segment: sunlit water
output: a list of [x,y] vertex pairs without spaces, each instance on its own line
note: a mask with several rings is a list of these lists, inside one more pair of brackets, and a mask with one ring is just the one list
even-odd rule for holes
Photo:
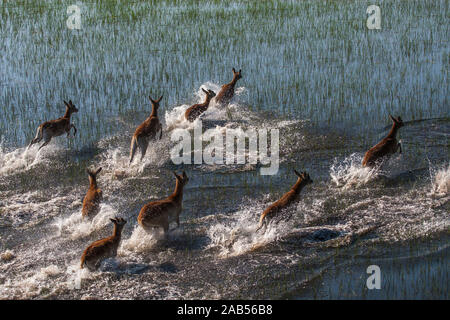
[[[38,5],[1,2],[0,83],[0,298],[11,298],[151,298],[162,299],[185,298],[448,298],[448,258],[450,179],[448,140],[450,129],[447,80],[448,54],[445,2],[384,2],[383,30],[370,32],[365,29],[365,2],[357,1],[336,6],[326,1],[231,3],[123,3],[83,4],[82,30],[72,31],[65,27],[67,5],[49,1]],[[213,102],[202,118],[203,127],[222,134],[225,130],[276,129],[280,131],[280,171],[274,176],[260,176],[260,165],[174,165],[170,157],[172,131],[183,129],[193,130],[195,124],[183,119],[185,109],[204,99],[201,88],[218,91],[222,84],[231,80],[231,67],[242,68],[243,78],[238,82],[235,99],[224,109]],[[137,225],[137,214],[146,202],[168,196],[174,189],[173,170],[186,170],[190,180],[185,189],[180,228],[173,226],[166,238],[161,232],[147,233]],[[164,129],[162,139],[151,144],[144,159],[128,165],[130,138],[134,129],[150,113],[149,94],[154,98],[164,93],[159,114]],[[113,216],[121,216],[127,220],[117,258],[106,260],[95,273],[79,268],[80,257],[86,245],[111,233]],[[369,169],[360,167],[364,152],[386,134],[390,121],[387,114],[401,115],[407,125],[399,130],[404,152],[393,156],[382,168]],[[80,111],[72,116],[78,136],[57,138],[41,151],[26,147],[42,121],[63,116],[63,99],[72,99]],[[268,224],[266,232],[255,232],[261,212],[295,183],[294,169],[308,171],[315,182],[303,189],[300,201],[283,212],[289,218]],[[105,196],[98,214],[93,220],[81,220],[82,200],[89,185],[85,167],[101,167],[98,182]],[[375,292],[366,290],[366,268],[373,263],[381,266],[384,290]],[[420,23],[408,15],[423,19]]]

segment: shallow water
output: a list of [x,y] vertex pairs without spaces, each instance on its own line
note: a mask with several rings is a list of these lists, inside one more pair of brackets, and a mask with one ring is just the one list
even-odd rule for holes
[[[0,83],[0,298],[100,298],[113,299],[136,298],[161,299],[186,298],[448,298],[448,267],[450,172],[448,139],[450,131],[447,76],[448,62],[447,22],[448,8],[445,1],[386,1],[383,7],[383,30],[371,32],[365,28],[366,1],[356,1],[336,6],[324,1],[280,2],[159,2],[83,3],[83,29],[71,31],[65,25],[67,3],[1,2]],[[201,88],[216,90],[231,78],[231,66],[243,70],[233,102],[225,109],[212,104],[202,119],[203,128],[223,133],[225,129],[280,129],[280,170],[275,176],[260,175],[261,165],[174,165],[169,155],[174,143],[167,132],[195,127],[181,118],[187,107],[204,99]],[[166,240],[159,231],[149,235],[136,225],[138,212],[146,202],[167,196],[174,188],[173,170],[186,170],[190,180],[185,188],[180,227],[171,231]],[[154,98],[164,93],[159,114],[164,130],[163,138],[150,146],[143,161],[128,166],[129,141],[135,127],[150,113],[149,94]],[[98,272],[79,270],[79,259],[87,244],[111,233],[109,218],[119,215],[127,220],[117,258],[105,260]],[[72,99],[80,111],[72,116],[79,135],[57,138],[41,151],[26,148],[40,122],[63,115],[63,99]],[[297,181],[293,170],[307,171],[315,182],[303,189],[300,201],[285,211],[291,219],[269,224],[265,233],[255,233],[260,213]],[[383,167],[371,170],[360,167],[364,152],[387,133],[390,122],[388,114],[401,115],[406,124],[399,133],[404,153],[394,155]],[[81,204],[88,186],[86,167],[103,167],[98,179],[104,198],[99,214],[91,221],[81,221]],[[373,264],[381,266],[382,290],[366,290],[366,268]]]

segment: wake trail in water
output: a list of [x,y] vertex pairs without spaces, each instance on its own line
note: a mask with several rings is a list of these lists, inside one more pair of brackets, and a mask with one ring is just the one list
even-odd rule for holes
[[18,148],[11,151],[6,151],[2,142],[0,145],[0,175],[7,175],[28,170],[42,164],[46,165],[50,165],[54,159],[54,157],[61,153],[64,149],[56,144],[49,145],[38,151],[38,147],[32,147],[28,150],[27,147]]

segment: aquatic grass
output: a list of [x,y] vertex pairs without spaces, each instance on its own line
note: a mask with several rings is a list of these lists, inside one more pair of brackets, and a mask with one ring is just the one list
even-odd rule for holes
[[[439,84],[446,83],[448,63],[448,47],[445,24],[445,0],[425,5],[420,1],[386,1],[382,2],[383,28],[380,32],[365,29],[367,1],[355,1],[338,4],[327,1],[235,1],[229,4],[213,1],[173,1],[157,2],[126,1],[82,2],[82,29],[74,31],[65,28],[67,2],[43,1],[2,2],[1,17],[2,42],[0,49],[4,54],[0,62],[5,72],[1,76],[0,104],[2,108],[12,110],[13,114],[2,113],[0,130],[12,144],[23,144],[30,139],[38,114],[41,121],[59,115],[57,106],[66,95],[72,97],[83,108],[77,119],[83,131],[92,130],[92,118],[117,116],[139,109],[149,91],[166,92],[168,107],[192,101],[192,92],[206,81],[221,83],[228,81],[231,66],[242,67],[244,72],[243,85],[249,90],[245,102],[261,110],[272,110],[290,118],[308,118],[315,122],[350,123],[363,127],[376,126],[383,122],[386,112],[402,113],[413,119],[449,115],[443,106],[448,99],[448,88]],[[82,138],[82,144],[97,140],[101,134],[116,134],[114,123],[97,122],[101,129]],[[9,124],[18,118],[27,126],[15,131]]]
[[[383,184],[344,192],[329,187],[328,167],[334,158],[342,159],[355,152],[359,155],[387,132],[381,129],[389,124],[388,113],[399,114],[407,120],[448,116],[448,90],[446,86],[449,58],[447,36],[448,7],[445,1],[381,1],[383,30],[371,31],[365,28],[367,1],[336,2],[324,1],[189,1],[91,1],[82,3],[82,30],[68,30],[65,25],[67,7],[72,1],[11,2],[2,0],[0,7],[0,109],[0,135],[2,139],[2,155],[12,150],[12,154],[28,143],[40,122],[64,114],[62,99],[71,98],[81,111],[72,117],[80,133],[69,140],[64,137],[56,139],[34,167],[2,177],[0,187],[5,200],[12,198],[12,206],[1,207],[2,225],[36,226],[43,219],[66,214],[67,207],[45,212],[49,198],[58,192],[76,216],[87,186],[85,166],[104,165],[101,187],[114,209],[129,220],[127,239],[137,223],[136,216],[144,202],[164,197],[173,190],[172,170],[182,170],[168,161],[155,164],[150,161],[124,180],[114,178],[113,172],[123,166],[119,158],[128,151],[130,133],[149,112],[148,95],[164,94],[163,114],[181,105],[196,102],[199,87],[209,82],[218,85],[230,81],[230,67],[243,68],[245,92],[238,97],[239,108],[233,108],[233,121],[239,120],[247,109],[254,111],[250,117],[253,125],[268,127],[278,120],[308,119],[280,129],[282,166],[276,176],[261,176],[253,169],[240,172],[185,166],[191,179],[185,197],[181,232],[175,234],[175,243],[157,253],[121,257],[126,264],[143,261],[154,266],[166,259],[173,260],[181,271],[170,275],[152,269],[146,274],[121,277],[120,282],[107,270],[85,284],[80,292],[54,292],[66,279],[49,280],[41,288],[46,297],[75,298],[94,293],[103,298],[130,298],[140,294],[146,298],[167,298],[174,294],[165,288],[172,287],[177,297],[274,298],[282,296],[297,297],[295,289],[299,282],[314,289],[307,297],[377,297],[360,286],[362,274],[332,273],[338,284],[322,291],[321,282],[329,280],[323,267],[346,261],[354,265],[360,257],[374,257],[378,250],[390,252],[392,243],[406,244],[412,239],[429,240],[431,234],[448,231],[445,207],[436,207],[446,199],[428,199],[429,181],[402,182],[399,188],[383,188]],[[242,209],[249,211],[249,224],[256,223],[263,208],[284,193],[295,182],[291,167],[313,172],[315,183],[302,195],[294,230],[287,231],[286,238],[271,242],[259,252],[246,252],[235,259],[222,259],[218,264],[214,250],[206,252],[195,247],[205,238],[204,229],[238,216]],[[446,121],[433,122],[437,129],[429,130],[428,123],[402,129],[400,137],[406,137],[404,155],[394,163],[402,171],[425,166],[427,157],[439,163],[448,158],[444,136]],[[18,254],[10,290],[20,286],[23,271],[29,272],[30,262],[39,270],[47,262],[66,268],[65,261],[78,260],[80,248],[86,243],[55,239],[55,260],[36,261],[33,239],[50,240],[31,227],[17,232],[12,228],[5,231],[24,245],[19,251],[13,242],[7,242]],[[352,228],[358,230],[373,222],[387,224],[348,246],[310,248],[297,238],[298,228],[334,223],[346,233]],[[386,297],[416,297],[424,280],[436,297],[446,297],[436,279],[448,279],[446,264],[436,263],[439,272],[431,276],[434,261],[419,270],[420,280],[411,285],[403,285],[408,278],[416,279],[416,269],[404,274],[393,272],[392,279],[386,286]],[[30,215],[28,222],[14,221],[15,213],[26,209],[20,191],[47,217]],[[98,236],[96,232],[88,237],[93,241]]]

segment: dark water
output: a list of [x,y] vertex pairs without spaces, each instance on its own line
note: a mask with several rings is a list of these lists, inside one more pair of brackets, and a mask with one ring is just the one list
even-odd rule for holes
[[[448,298],[448,258],[450,170],[449,163],[448,53],[447,28],[448,4],[444,1],[427,2],[387,1],[383,6],[383,30],[370,32],[365,26],[367,2],[356,1],[338,6],[323,1],[204,3],[190,2],[84,4],[83,29],[74,32],[65,27],[67,3],[1,3],[0,135],[2,140],[0,158],[0,298],[98,298],[113,299],[136,298],[157,299],[186,298]],[[231,79],[231,66],[244,70],[233,102],[225,109],[212,105],[203,118],[203,126],[221,133],[226,129],[279,129],[280,169],[276,175],[261,176],[260,165],[175,165],[168,154],[175,144],[169,136],[178,127],[193,131],[191,125],[182,120],[182,112],[190,105],[203,99],[201,87],[217,91],[221,84]],[[136,225],[139,209],[148,201],[166,197],[174,188],[173,170],[185,170],[190,179],[185,189],[180,228],[172,230],[165,241],[159,233],[147,234]],[[165,133],[162,140],[151,145],[143,162],[128,166],[129,141],[134,129],[150,112],[147,96],[164,94],[160,115]],[[106,260],[98,272],[79,271],[79,259],[84,248],[93,241],[110,234],[112,227],[108,219],[116,215],[128,219],[117,258]],[[40,122],[63,115],[62,99],[72,99],[81,111],[72,117],[80,133],[74,138],[55,138],[47,148],[24,150]],[[307,171],[315,182],[304,189],[300,200],[286,211],[290,218],[270,225],[265,234],[254,232],[261,212],[295,183],[294,169]],[[401,115],[406,124],[399,133],[404,153],[395,155],[379,170],[360,168],[364,152],[386,134],[391,123],[387,114]],[[85,168],[102,166],[98,181],[105,197],[99,213],[92,222],[81,221],[81,206],[88,184]],[[380,290],[366,289],[367,267],[375,264],[381,268],[382,286]]]

